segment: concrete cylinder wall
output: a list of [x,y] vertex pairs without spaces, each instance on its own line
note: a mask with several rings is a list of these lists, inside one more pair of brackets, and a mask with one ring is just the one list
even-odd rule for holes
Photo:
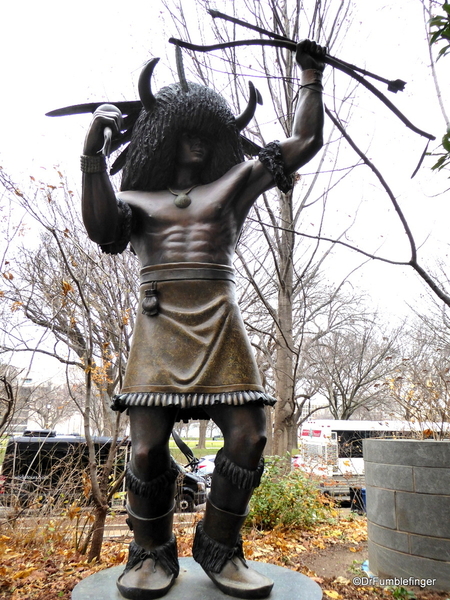
[[398,577],[437,580],[434,587],[444,590],[450,590],[450,441],[395,440],[372,439],[364,441],[363,446],[367,503],[369,570],[380,578]]

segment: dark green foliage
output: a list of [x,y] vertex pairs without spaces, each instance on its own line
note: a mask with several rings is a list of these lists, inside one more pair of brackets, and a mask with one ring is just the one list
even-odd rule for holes
[[277,457],[267,465],[259,487],[255,489],[250,505],[250,511],[247,525],[266,530],[276,527],[284,527],[306,529],[319,522],[325,521],[331,518],[332,508],[331,502],[319,492],[315,483],[297,468],[286,472],[286,461],[280,457]]
[[444,14],[435,16],[430,19],[430,33],[431,31],[430,45],[442,42],[445,44],[440,49],[438,55],[438,59],[450,53],[450,4],[445,2],[444,1],[442,7]]
[[[430,45],[443,43],[438,52],[438,60],[442,57],[450,54],[450,4],[445,1],[442,5],[443,14],[433,16],[429,21],[431,38],[430,36]],[[439,170],[450,166],[450,129],[444,135],[442,139],[442,147],[445,152],[440,155],[436,163],[433,165],[432,170]]]
[[446,152],[440,156],[436,163],[432,166],[432,170],[440,170],[446,167],[450,166],[450,130],[442,137],[442,147]]

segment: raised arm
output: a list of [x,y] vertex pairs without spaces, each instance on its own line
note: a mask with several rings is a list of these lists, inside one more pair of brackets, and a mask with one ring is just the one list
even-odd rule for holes
[[324,67],[323,59],[326,50],[312,41],[304,40],[297,45],[296,61],[302,70],[300,94],[294,118],[292,136],[281,143],[281,150],[286,173],[292,173],[311,160],[323,145],[323,131],[324,115],[322,97],[322,75]]
[[82,213],[84,224],[90,239],[99,244],[106,245],[116,241],[120,228],[120,214],[116,200],[116,196],[106,171],[106,161],[101,152],[105,141],[105,129],[109,128],[114,136],[121,130],[122,116],[119,110],[111,105],[102,105],[96,110],[85,141],[81,165],[83,173],[82,192]]
[[[322,74],[324,66],[323,58],[326,50],[312,41],[304,40],[297,45],[296,60],[302,71],[299,98],[295,113],[292,133],[290,137],[279,143],[279,148],[282,160],[277,164],[275,153],[263,151],[261,159],[250,162],[251,173],[247,181],[245,193],[241,195],[239,204],[244,213],[261,193],[278,184],[273,175],[270,162],[283,171],[286,176],[293,173],[313,158],[323,145],[323,132],[324,114],[322,98]],[[263,159],[264,154],[269,156],[267,161]]]

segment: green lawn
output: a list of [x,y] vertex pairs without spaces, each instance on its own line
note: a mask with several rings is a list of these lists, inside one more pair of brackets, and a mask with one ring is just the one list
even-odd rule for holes
[[[198,439],[183,439],[183,442],[187,444],[191,448],[193,452],[195,457],[199,458],[206,455],[216,454],[223,445],[223,439],[219,440],[215,440],[209,439],[206,440],[206,449],[200,449],[196,447],[198,443]],[[175,459],[179,462],[183,464],[187,462],[186,458],[178,448],[175,443],[175,442],[172,438],[169,443],[170,452]]]

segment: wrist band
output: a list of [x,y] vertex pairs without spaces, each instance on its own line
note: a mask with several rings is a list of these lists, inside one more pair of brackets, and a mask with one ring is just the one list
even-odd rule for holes
[[102,155],[95,156],[81,155],[80,159],[80,163],[81,171],[85,173],[96,173],[105,172],[107,169],[106,160],[104,156]]
[[315,77],[315,80],[321,82],[322,80],[323,75],[323,71],[322,71],[318,69],[306,69],[302,71],[302,74],[309,72],[313,72]]
[[[299,87],[303,88],[307,88],[317,92],[322,92],[323,88],[323,86],[321,82],[320,81],[316,81],[307,84],[303,84]],[[318,88],[314,88],[311,86],[318,86]]]
[[312,81],[308,83],[302,84],[301,88],[302,87],[308,87],[314,85],[319,85],[322,89],[322,78],[323,74],[322,71],[315,69],[308,69],[302,72],[303,74],[307,72],[307,71],[315,73],[314,74],[314,81]]

